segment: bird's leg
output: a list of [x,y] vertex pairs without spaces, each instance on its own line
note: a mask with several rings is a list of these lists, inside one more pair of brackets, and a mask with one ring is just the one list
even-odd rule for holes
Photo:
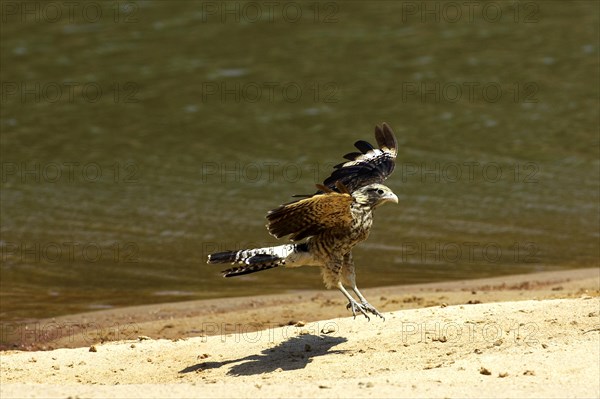
[[360,300],[363,309],[375,315],[380,317],[385,321],[384,317],[376,308],[369,304],[365,297],[361,294],[356,285],[357,284],[353,284],[352,289]]
[[354,264],[352,259],[352,255],[350,252],[344,255],[344,265],[342,271],[342,277],[345,282],[350,285],[357,296],[361,302],[360,310],[364,312],[369,312],[375,315],[381,317],[384,321],[385,319],[377,309],[368,303],[368,302],[358,289],[356,285],[356,278]]
[[356,310],[360,311],[370,322],[370,319],[366,312],[369,309],[366,309],[360,304],[349,294],[340,281],[337,284],[338,289],[344,294],[349,301],[349,304],[347,305],[347,309],[351,309],[351,310],[353,314],[354,318],[356,318]]

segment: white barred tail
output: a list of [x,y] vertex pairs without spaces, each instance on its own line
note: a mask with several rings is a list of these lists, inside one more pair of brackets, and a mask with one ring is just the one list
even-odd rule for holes
[[308,246],[305,242],[301,244],[289,244],[271,247],[233,251],[227,251],[215,253],[208,256],[208,264],[228,263],[242,266],[232,268],[222,271],[224,277],[232,277],[256,272],[276,267],[280,265],[284,265],[288,262],[295,262],[308,252]]

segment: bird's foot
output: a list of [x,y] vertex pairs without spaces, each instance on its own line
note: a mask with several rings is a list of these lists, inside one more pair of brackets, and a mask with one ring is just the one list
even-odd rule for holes
[[[364,315],[367,319],[370,322],[370,318],[367,313],[368,312],[374,313],[372,311],[364,306],[364,302],[363,304],[359,304],[359,303],[352,299],[351,299],[347,305],[346,307],[352,311],[354,318],[356,318],[357,312],[358,311]],[[378,313],[374,308],[367,303],[366,304]]]
[[381,317],[385,322],[385,319],[383,315],[374,307],[367,302],[368,301],[365,301],[361,302],[361,308],[368,312],[379,317]]
[[365,309],[362,305],[355,301],[355,300],[351,299],[347,305],[346,307],[352,311],[354,318],[356,318],[357,312],[358,311],[361,313],[370,321],[370,319],[367,313],[367,309]]

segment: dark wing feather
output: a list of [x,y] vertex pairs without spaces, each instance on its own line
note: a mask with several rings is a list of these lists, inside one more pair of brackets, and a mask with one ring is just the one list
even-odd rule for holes
[[342,157],[344,158],[351,161],[357,159],[355,158],[363,154],[359,152],[353,152],[345,155]]
[[[314,195],[310,197],[282,205],[268,213],[267,217],[268,221],[267,227],[270,234],[278,238],[290,235],[290,240],[295,241],[316,235],[325,230],[346,229],[350,228],[352,221],[352,215],[350,211],[350,206],[353,200],[352,196],[347,193],[332,192],[325,187],[320,187],[327,193]],[[344,187],[339,185],[338,190],[345,191]]]
[[361,153],[365,154],[374,149],[374,147],[369,143],[363,140],[360,140],[355,142],[355,147],[361,151]]
[[355,147],[361,151],[360,153],[356,152],[350,153],[344,156],[348,161],[335,166],[333,172],[328,178],[324,180],[323,184],[331,189],[335,189],[337,181],[346,186],[350,192],[370,184],[377,183],[381,183],[393,172],[398,148],[397,140],[393,132],[387,124],[383,122],[382,126],[376,126],[375,131],[375,136],[379,149],[375,149],[372,145],[365,141],[360,140],[355,143]]

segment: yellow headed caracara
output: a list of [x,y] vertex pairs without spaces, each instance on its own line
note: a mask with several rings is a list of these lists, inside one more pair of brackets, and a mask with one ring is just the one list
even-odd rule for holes
[[[229,263],[237,266],[223,271],[224,277],[232,277],[256,272],[276,267],[320,266],[326,288],[337,287],[349,301],[348,307],[356,318],[357,310],[369,319],[368,313],[384,318],[379,311],[369,304],[356,286],[355,271],[351,250],[356,244],[367,239],[373,222],[373,210],[382,204],[388,202],[398,203],[398,198],[383,182],[393,171],[397,154],[397,140],[389,126],[385,123],[375,128],[375,136],[379,149],[364,141],[357,141],[354,146],[361,152],[352,152],[344,156],[348,161],[335,166],[333,172],[323,183],[317,185],[318,191],[313,195],[305,195],[300,199],[280,206],[267,213],[267,226],[269,233],[277,238],[287,237],[293,243],[270,247],[213,253],[208,258],[208,264]],[[355,300],[345,288],[344,284],[352,289],[360,303]]]

